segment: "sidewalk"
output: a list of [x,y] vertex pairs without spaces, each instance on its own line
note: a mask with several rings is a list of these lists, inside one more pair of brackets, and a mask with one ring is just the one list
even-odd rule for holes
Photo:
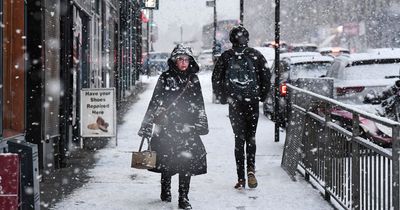
[[[89,181],[92,176],[88,174],[90,170],[94,168],[96,163],[99,159],[98,154],[100,149],[104,148],[108,143],[108,139],[97,139],[95,143],[87,144],[84,149],[79,149],[79,145],[75,145],[76,149],[69,155],[66,167],[54,170],[55,171],[44,171],[40,185],[40,193],[41,209],[48,209],[53,207],[58,202],[66,196],[70,194],[75,190],[85,185]],[[138,101],[137,95],[141,94],[147,88],[148,84],[139,83],[137,86],[136,92],[126,99],[128,100],[123,102],[118,113],[117,119],[118,127],[124,123],[124,117],[128,112],[134,103]],[[115,142],[111,142],[112,145]]]
[[[238,209],[242,210],[259,209],[298,209],[317,210],[332,209],[329,203],[325,201],[318,191],[300,177],[297,182],[293,182],[280,166],[283,147],[284,135],[281,136],[281,142],[275,143],[273,137],[274,124],[262,115],[260,115],[257,136],[256,174],[260,185],[255,189],[248,189],[241,191],[233,189],[236,179],[234,155],[234,144],[232,131],[227,114],[228,107],[218,104],[211,104],[211,73],[200,74],[206,109],[209,120],[210,133],[202,138],[208,153],[208,174],[193,177],[189,196],[193,209]],[[91,209],[95,210],[102,209],[177,209],[177,200],[178,196],[177,189],[177,176],[173,176],[172,191],[172,203],[161,202],[159,198],[160,190],[160,175],[152,172],[130,168],[131,151],[138,149],[140,140],[137,133],[150,99],[157,77],[143,80],[150,85],[143,94],[139,95],[139,100],[124,117],[125,123],[118,127],[118,148],[111,144],[94,155],[98,158],[94,168],[89,170],[87,174],[90,178],[87,183],[63,200],[57,203],[53,209]]]

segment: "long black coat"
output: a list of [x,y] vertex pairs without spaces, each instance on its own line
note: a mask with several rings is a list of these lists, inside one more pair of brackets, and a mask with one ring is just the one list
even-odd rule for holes
[[[156,169],[150,170],[156,172],[166,172],[172,174],[183,172],[193,175],[205,174],[207,171],[206,150],[199,136],[208,134],[208,125],[200,83],[196,73],[199,68],[191,56],[191,64],[187,72],[182,72],[177,70],[173,62],[169,59],[169,70],[160,75],[142,125],[142,129],[149,129],[155,124],[151,141],[151,149],[157,151],[157,158]],[[155,122],[154,118],[170,106],[170,108],[161,116],[165,116],[161,122]],[[186,84],[188,86],[179,99],[175,100],[185,88]]]

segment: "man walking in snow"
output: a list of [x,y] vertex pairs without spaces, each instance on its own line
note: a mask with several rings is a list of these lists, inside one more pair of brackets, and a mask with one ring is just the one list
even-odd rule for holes
[[[255,188],[258,184],[255,175],[255,165],[256,143],[255,139],[259,113],[259,102],[265,100],[269,90],[271,74],[265,59],[261,53],[254,49],[248,46],[249,38],[249,32],[241,25],[233,28],[230,32],[230,40],[233,46],[232,48],[224,52],[218,60],[215,66],[212,77],[212,82],[214,94],[221,104],[229,103],[229,116],[235,137],[235,155],[238,179],[237,185],[233,186],[237,189],[243,189],[246,183],[245,172],[245,158],[247,161],[247,179],[249,188]],[[245,154],[245,144],[246,146],[246,157]]]

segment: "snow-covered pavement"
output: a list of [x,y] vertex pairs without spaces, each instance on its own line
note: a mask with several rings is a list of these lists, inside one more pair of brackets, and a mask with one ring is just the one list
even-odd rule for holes
[[[256,173],[259,183],[257,188],[238,191],[233,188],[236,181],[236,176],[234,156],[234,143],[232,130],[227,115],[229,107],[218,104],[212,104],[211,73],[204,73],[199,75],[201,82],[209,123],[210,133],[202,138],[208,153],[208,174],[192,177],[191,187],[189,197],[193,209],[216,210],[222,209],[249,210],[255,209],[310,210],[314,209],[319,210],[332,209],[331,205],[325,201],[318,191],[300,177],[297,182],[293,182],[280,166],[283,148],[284,138],[281,134],[281,142],[275,143],[273,138],[274,124],[260,113],[257,137]],[[118,126],[118,147],[112,143],[97,153],[99,160],[95,167],[88,174],[93,177],[87,184],[57,204],[54,209],[117,210],[123,210],[178,209],[178,176],[173,176],[172,191],[172,203],[167,203],[160,201],[160,174],[130,168],[131,151],[138,150],[140,139],[137,133],[150,99],[157,77],[144,78],[143,82],[150,84],[145,92],[139,95],[140,100],[132,106],[130,111],[125,115],[125,124]]]

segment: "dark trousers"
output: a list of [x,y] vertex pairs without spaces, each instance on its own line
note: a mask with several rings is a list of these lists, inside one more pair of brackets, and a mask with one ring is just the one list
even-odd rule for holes
[[[179,197],[180,199],[184,198],[188,199],[188,192],[189,194],[191,175],[188,173],[179,173]],[[161,191],[170,191],[171,187],[171,181],[172,175],[168,173],[162,173],[161,176]]]
[[245,155],[244,148],[246,144],[246,149],[247,171],[255,171],[255,165],[256,143],[255,138],[259,115],[259,103],[242,103],[234,102],[229,105],[229,116],[235,137],[235,155],[237,170],[238,179],[245,179]]

